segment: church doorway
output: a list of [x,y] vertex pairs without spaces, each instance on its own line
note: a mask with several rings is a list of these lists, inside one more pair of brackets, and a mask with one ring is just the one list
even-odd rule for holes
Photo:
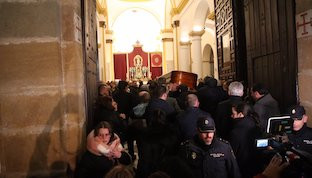
[[212,48],[210,44],[206,44],[203,51],[203,76],[210,76],[214,77],[214,54]]

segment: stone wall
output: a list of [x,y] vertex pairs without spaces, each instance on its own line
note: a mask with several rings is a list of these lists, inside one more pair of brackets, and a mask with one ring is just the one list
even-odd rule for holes
[[85,90],[84,67],[81,43],[75,41],[74,13],[81,17],[81,9],[80,0],[65,1],[61,0],[21,0],[17,1],[3,0],[0,3],[0,177],[12,178],[25,177],[65,177],[67,168],[74,169],[76,156],[83,145],[85,136],[85,103],[84,94]]
[[[312,86],[312,36],[312,30],[308,36],[297,38],[298,63],[298,78],[299,98],[302,105],[304,105],[306,110],[309,117],[310,118],[308,122],[309,126],[312,126],[312,94],[311,90]],[[296,14],[299,14],[306,11],[310,9],[312,9],[312,1],[310,0],[296,0]],[[306,19],[306,22],[311,21],[312,21],[312,19]],[[306,28],[308,28],[312,29],[312,27],[312,26],[308,27],[308,24]],[[297,28],[297,32],[298,34],[298,30]]]

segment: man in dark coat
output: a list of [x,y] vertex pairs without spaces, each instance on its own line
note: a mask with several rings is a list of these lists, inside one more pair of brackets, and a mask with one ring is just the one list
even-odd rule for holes
[[271,95],[268,90],[265,86],[259,83],[253,86],[251,93],[251,95],[255,102],[254,107],[253,105],[254,109],[259,116],[260,122],[262,129],[266,130],[268,122],[268,119],[273,116],[278,116],[280,113],[278,103]]
[[165,112],[167,119],[171,120],[172,121],[175,116],[175,109],[166,101],[168,96],[168,92],[166,87],[164,86],[157,86],[153,93],[154,97],[149,103],[145,111],[144,118],[145,116],[148,125],[150,123],[150,119],[153,111],[157,109],[161,110],[164,112]]
[[227,142],[215,137],[215,125],[213,119],[207,117],[203,117],[198,119],[197,125],[198,133],[192,140],[188,141],[183,144],[179,154],[188,164],[193,171],[193,177],[204,178],[216,177],[221,178],[240,178],[240,172],[233,152],[231,146]]
[[217,86],[217,80],[211,77],[205,77],[204,80],[204,87],[203,87],[199,89],[197,94],[200,102],[200,108],[205,111],[211,114],[214,119],[216,115],[216,111],[218,103],[226,99],[227,98],[227,94],[221,88]]
[[234,105],[242,102],[242,97],[244,93],[244,87],[242,83],[235,81],[229,85],[228,93],[229,97],[227,100],[223,101],[218,104],[217,112],[217,116],[215,120],[217,132],[220,137],[226,140],[230,139],[229,138],[229,133],[231,130],[233,123],[231,116],[232,112],[232,106]]
[[194,137],[197,133],[197,125],[196,127],[197,119],[200,117],[206,116],[211,117],[209,113],[206,112],[201,110],[199,107],[199,101],[196,95],[194,94],[188,94],[187,97],[188,108],[178,116],[178,120],[179,128],[181,136],[182,141],[185,141],[190,139]]

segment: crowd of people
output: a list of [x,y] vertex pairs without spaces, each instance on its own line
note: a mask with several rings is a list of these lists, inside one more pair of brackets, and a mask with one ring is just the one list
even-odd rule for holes
[[[284,155],[280,156],[279,151],[269,147],[265,150],[257,149],[255,145],[256,139],[265,138],[268,120],[271,116],[280,116],[279,104],[270,94],[267,88],[261,84],[255,84],[252,88],[250,94],[245,92],[247,88],[239,81],[227,82],[223,85],[218,85],[218,81],[212,77],[205,77],[203,81],[199,83],[197,87],[192,89],[183,84],[179,85],[174,83],[166,84],[164,79],[152,80],[146,84],[126,81],[100,83],[98,89],[98,95],[94,108],[93,130],[87,136],[87,150],[83,155],[77,166],[75,177],[79,178],[88,177],[100,178],[107,177],[130,177],[145,178],[149,177],[196,178],[219,178],[280,177],[311,177],[310,165],[302,163],[301,158],[293,156],[294,159],[285,161]],[[295,148],[310,154],[312,153],[312,129],[306,126],[308,118],[303,107],[299,104],[290,108],[289,116],[293,119],[293,132],[285,136]],[[137,146],[137,154],[135,154],[134,140]],[[137,159],[137,167],[132,163]],[[285,171],[291,167],[291,171]]]

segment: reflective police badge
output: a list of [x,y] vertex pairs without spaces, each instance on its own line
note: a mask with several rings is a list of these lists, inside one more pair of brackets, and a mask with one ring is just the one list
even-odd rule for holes
[[197,156],[195,152],[191,152],[193,153],[191,155],[192,159],[196,159]]

